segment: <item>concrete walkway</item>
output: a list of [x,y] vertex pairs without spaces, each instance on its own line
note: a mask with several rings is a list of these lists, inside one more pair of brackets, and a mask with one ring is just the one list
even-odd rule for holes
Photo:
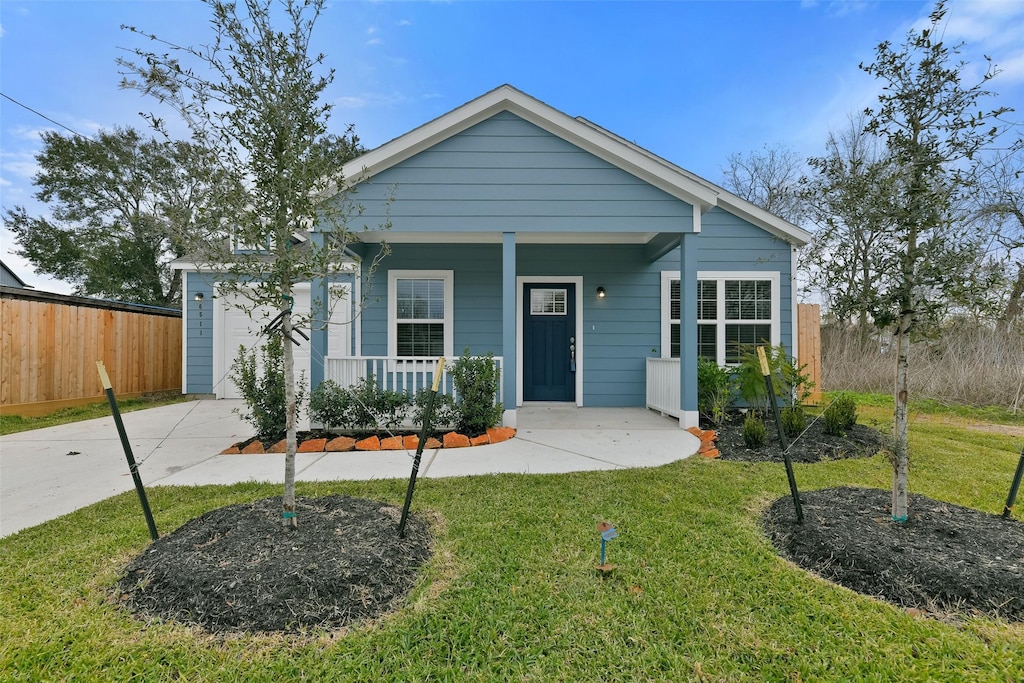
[[[445,477],[507,473],[551,473],[657,466],[696,454],[700,440],[678,427],[678,422],[645,409],[579,408],[562,404],[540,404],[519,408],[517,437],[504,443],[471,448],[425,451],[419,476]],[[0,437],[0,536],[11,534],[134,488],[113,418],[107,417]],[[225,447],[250,437],[253,429],[231,410],[243,405],[241,400],[201,400],[126,413],[122,418],[145,486],[227,484],[249,481],[283,483],[283,455],[256,455],[218,455]],[[401,451],[297,454],[295,478],[299,481],[352,480],[409,478],[412,454]]]

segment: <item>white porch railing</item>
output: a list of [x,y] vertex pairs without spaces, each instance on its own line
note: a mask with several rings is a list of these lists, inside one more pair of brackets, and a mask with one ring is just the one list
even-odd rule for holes
[[[365,377],[374,376],[380,388],[406,392],[413,397],[420,389],[431,388],[437,359],[433,357],[359,356],[340,358],[325,358],[325,379],[333,381],[342,387],[349,387]],[[446,368],[454,360],[449,360],[443,372],[438,392],[457,398],[452,380]],[[500,372],[499,388],[494,402],[499,402],[503,393],[504,374],[502,357],[492,357]]]
[[680,378],[680,358],[646,358],[646,404],[649,408],[677,418],[682,417],[680,402],[681,385]]

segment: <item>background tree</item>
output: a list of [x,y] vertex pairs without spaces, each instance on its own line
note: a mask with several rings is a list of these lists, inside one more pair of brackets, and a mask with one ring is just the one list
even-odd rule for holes
[[723,186],[738,196],[796,225],[805,217],[805,204],[800,192],[799,180],[803,174],[803,161],[791,150],[785,147],[765,145],[762,151],[755,151],[744,155],[737,153],[730,155],[727,167],[723,169]]
[[[323,68],[324,54],[310,54],[310,35],[326,0],[246,0],[242,6],[218,0],[204,0],[212,11],[213,41],[202,47],[183,47],[127,26],[129,31],[160,44],[160,51],[131,50],[130,57],[119,61],[126,75],[125,86],[139,89],[180,113],[197,144],[212,151],[233,182],[219,183],[208,210],[202,215],[190,246],[198,264],[215,274],[219,296],[234,295],[231,300],[250,313],[263,305],[279,311],[284,356],[283,360],[286,406],[285,486],[282,516],[285,527],[295,527],[296,391],[291,335],[298,321],[292,313],[293,284],[329,278],[347,267],[344,246],[352,237],[346,226],[347,202],[317,202],[329,188],[342,187],[340,160],[347,154],[341,143],[347,138],[328,132],[330,106],[320,100],[334,72]],[[329,319],[330,301],[314,302],[314,315]],[[294,235],[311,228],[315,217],[319,231],[300,245]],[[150,115],[151,124],[164,131],[163,120]],[[275,19],[283,24],[282,30],[275,29]]]
[[974,196],[976,213],[983,228],[982,233],[988,237],[987,246],[991,264],[1002,271],[1002,295],[993,305],[998,307],[997,319],[1003,329],[1007,329],[1024,317],[1024,145],[1019,139],[1007,150],[991,153],[978,168],[977,192]]
[[814,237],[805,254],[805,264],[809,274],[809,285],[826,299],[829,311],[841,324],[854,319],[862,336],[867,335],[872,326],[871,312],[877,307],[885,287],[877,254],[895,250],[890,238],[891,228],[885,209],[895,170],[879,140],[864,131],[864,115],[850,116],[846,130],[828,135],[825,155],[809,159],[812,175],[803,179],[801,192],[810,219],[816,226]]
[[50,216],[33,216],[21,205],[5,212],[4,220],[15,235],[21,254],[39,271],[74,284],[76,293],[150,305],[180,307],[180,271],[172,271],[168,263],[185,252],[183,239],[210,196],[210,183],[220,182],[212,156],[189,142],[148,139],[132,128],[116,128],[91,138],[46,131],[42,136],[44,148],[36,157],[40,170],[33,179],[38,190],[34,197],[49,206]]
[[939,40],[946,4],[940,1],[931,15],[928,29],[911,30],[898,52],[888,41],[877,46],[874,63],[859,66],[884,84],[877,108],[866,110],[866,132],[884,140],[894,170],[883,217],[891,227],[893,241],[899,249],[882,254],[876,264],[892,281],[892,287],[878,300],[871,315],[878,325],[895,324],[897,362],[894,395],[895,443],[892,512],[894,521],[907,520],[908,454],[909,349],[913,325],[933,313],[944,288],[953,283],[946,268],[961,261],[960,248],[965,243],[950,218],[954,204],[971,183],[965,167],[999,134],[991,121],[1008,110],[998,109],[984,113],[978,109],[978,101],[992,94],[983,87],[996,73],[989,67],[979,83],[965,88],[960,81],[966,63],[956,60],[960,46],[948,47]]

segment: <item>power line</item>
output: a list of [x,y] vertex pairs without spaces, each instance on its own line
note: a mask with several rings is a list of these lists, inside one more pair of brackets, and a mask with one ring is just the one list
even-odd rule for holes
[[87,140],[90,139],[65,125],[60,123],[36,110],[18,101],[4,93],[0,92],[0,96],[36,115],[51,123],[60,127],[82,138]]

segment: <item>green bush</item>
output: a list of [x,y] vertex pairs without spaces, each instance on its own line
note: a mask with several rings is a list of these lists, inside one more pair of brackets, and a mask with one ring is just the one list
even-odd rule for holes
[[[433,412],[431,420],[431,431],[454,428],[456,421],[456,405],[452,396],[438,392],[434,401]],[[414,399],[412,416],[417,427],[422,426],[425,416],[429,397],[432,392],[427,387],[418,391]]]
[[[796,366],[794,360],[787,355],[783,346],[765,346],[766,355],[772,378],[773,388],[780,405],[800,405],[806,400],[813,385],[808,375],[803,373],[807,365]],[[749,407],[764,412],[770,409],[768,396],[755,345],[745,349],[741,356],[741,364],[736,370],[739,393]]]
[[405,418],[406,410],[409,404],[409,397],[407,393],[386,389],[380,386],[375,375],[371,374],[359,380],[345,391],[350,395],[351,401],[345,414],[347,419],[345,427],[363,430],[373,429],[390,431],[399,428]]
[[[249,352],[241,345],[229,376],[238,388],[248,408],[245,412],[235,410],[255,428],[257,438],[264,440],[279,438],[286,430],[287,416],[286,409],[282,343],[280,337],[274,336],[258,349],[262,356],[262,363],[258,362],[256,348]],[[296,418],[305,400],[304,373],[300,373],[296,383]]]
[[767,429],[764,423],[758,415],[753,411],[748,413],[744,421],[743,428],[743,436],[744,442],[748,448],[755,449],[762,447],[767,442]]
[[491,354],[479,357],[470,357],[468,347],[461,357],[457,359],[450,369],[457,398],[456,403],[455,429],[461,433],[472,436],[483,433],[487,428],[496,426],[500,423],[504,410],[502,402],[496,402],[497,394],[500,384],[500,372]]
[[856,403],[852,397],[842,394],[833,401],[823,412],[824,430],[828,435],[842,436],[856,424],[857,416]]
[[794,438],[798,437],[806,428],[806,416],[803,410],[800,406],[791,406],[780,409],[780,420],[782,424],[783,430],[787,437]]
[[701,416],[714,424],[719,425],[723,422],[732,395],[734,379],[732,373],[728,369],[720,368],[715,361],[700,356],[697,366],[698,394],[698,410]]
[[349,416],[351,412],[353,400],[350,392],[331,380],[325,380],[310,393],[309,413],[311,420],[327,429],[342,428],[349,426]]

